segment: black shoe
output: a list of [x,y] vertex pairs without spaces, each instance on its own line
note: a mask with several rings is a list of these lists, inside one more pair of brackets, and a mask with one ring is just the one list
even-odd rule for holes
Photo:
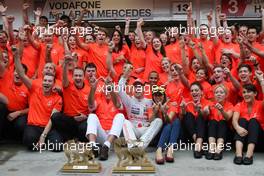
[[235,156],[234,161],[233,159],[234,164],[240,165],[243,164],[243,157],[239,156]]
[[208,152],[205,156],[206,159],[208,160],[212,160],[214,157],[214,153],[212,153]]
[[222,160],[222,156],[223,158],[222,152],[218,153],[215,153],[213,159],[216,160]]
[[245,165],[249,165],[253,164],[253,157],[245,157],[243,161],[244,166]]
[[195,159],[199,159],[202,158],[202,151],[194,151],[194,157]]
[[104,144],[100,150],[100,153],[99,160],[104,161],[108,159],[108,154],[109,150],[108,146],[105,145]]

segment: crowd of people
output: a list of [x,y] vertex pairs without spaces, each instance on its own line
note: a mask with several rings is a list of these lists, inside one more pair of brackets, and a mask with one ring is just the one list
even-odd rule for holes
[[[151,30],[143,31],[144,22],[142,18],[137,20],[136,28],[133,32],[130,28],[130,18],[125,19],[124,35],[121,26],[115,26],[111,36],[106,28],[81,20],[87,10],[83,9],[80,18],[76,19],[71,15],[56,16],[56,22],[51,28],[89,27],[97,28],[97,32],[84,35],[61,32],[53,33],[40,31],[48,27],[49,22],[47,16],[41,16],[41,9],[34,10],[35,18],[35,24],[30,22],[28,16],[29,3],[23,5],[23,26],[18,29],[13,29],[14,16],[7,15],[8,9],[1,4],[0,8],[4,29],[0,31],[0,137],[5,137],[11,134],[20,139],[29,150],[34,150],[36,143],[39,148],[47,141],[51,144],[63,143],[71,139],[76,139],[83,142],[91,142],[95,155],[99,155],[99,160],[107,160],[109,151],[114,140],[123,135],[128,143],[128,148],[137,147],[147,148],[151,144],[157,147],[155,158],[156,163],[174,162],[175,144],[180,140],[186,139],[195,144],[193,151],[194,158],[202,158],[204,154],[207,160],[221,160],[228,138],[234,145],[235,154],[234,163],[249,165],[253,163],[254,150],[264,140],[264,104],[263,100],[264,84],[264,31],[260,32],[257,28],[244,25],[236,25],[228,26],[226,15],[222,14],[219,5],[215,10],[215,21],[212,11],[207,15],[208,23],[198,26],[200,32],[178,33],[174,32],[158,34]],[[195,24],[192,15],[192,6],[187,9],[187,27],[194,28]],[[224,32],[216,35],[206,32],[212,27],[224,27]],[[209,144],[208,150],[204,152],[203,143]],[[97,143],[101,144],[100,151],[96,150]],[[56,147],[53,151],[61,151]]]

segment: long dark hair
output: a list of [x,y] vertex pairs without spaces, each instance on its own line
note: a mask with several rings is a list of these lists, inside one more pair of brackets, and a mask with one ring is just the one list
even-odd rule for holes
[[123,37],[122,33],[118,30],[114,30],[112,34],[111,40],[113,37],[115,32],[117,32],[119,34],[120,38],[120,40],[117,46],[117,50],[118,48],[117,52],[120,52],[122,50],[123,44]]
[[162,42],[160,38],[156,37],[155,36],[152,40],[152,47],[153,51],[157,57],[158,53],[153,47],[153,41],[154,39],[158,39],[161,43],[160,53],[161,53],[163,57],[166,57],[166,52],[164,46],[163,47]]

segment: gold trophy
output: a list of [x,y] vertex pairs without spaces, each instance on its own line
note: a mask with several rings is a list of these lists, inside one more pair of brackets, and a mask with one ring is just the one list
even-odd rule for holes
[[89,143],[84,143],[76,142],[73,140],[68,140],[64,145],[64,151],[65,155],[67,158],[67,163],[62,167],[61,172],[68,173],[99,173],[101,170],[101,164],[95,161],[95,158],[92,149],[92,147],[85,145]]
[[126,142],[125,138],[119,138],[114,141],[114,150],[118,158],[118,161],[112,172],[115,173],[155,173],[155,168],[148,159],[145,150],[141,147],[136,146],[129,149],[127,146],[127,142]]

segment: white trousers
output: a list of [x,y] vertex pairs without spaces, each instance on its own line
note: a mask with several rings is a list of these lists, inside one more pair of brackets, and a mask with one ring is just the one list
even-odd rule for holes
[[139,143],[139,146],[142,146],[143,148],[147,148],[149,144],[152,140],[155,137],[162,127],[163,122],[162,121],[161,119],[157,118],[150,123],[150,126],[146,127],[141,127],[139,128],[134,126],[129,120],[125,120],[123,127],[123,133],[125,138],[128,142],[131,141],[136,141],[138,138],[142,144],[140,145]]
[[90,113],[87,120],[87,127],[86,136],[90,134],[92,134],[96,135],[96,142],[103,144],[107,139],[108,135],[113,135],[117,137],[117,138],[119,137],[121,132],[122,132],[123,122],[124,124],[125,119],[124,115],[120,113],[116,114],[113,120],[112,126],[110,130],[111,131],[105,131],[102,127],[99,120],[97,115],[93,113]]

